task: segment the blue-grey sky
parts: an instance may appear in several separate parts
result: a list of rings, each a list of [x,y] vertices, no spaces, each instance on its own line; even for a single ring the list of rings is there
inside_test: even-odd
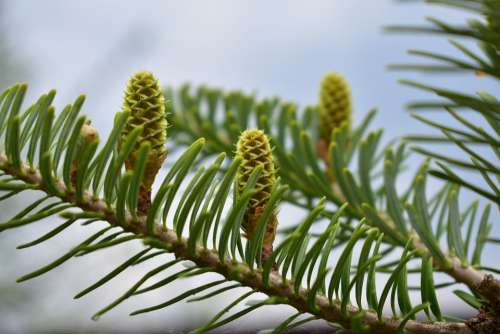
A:
[[[355,119],[359,119],[374,106],[380,110],[373,127],[384,127],[387,138],[430,130],[410,117],[403,105],[411,100],[431,96],[397,84],[397,78],[405,77],[471,92],[480,90],[499,91],[499,84],[487,78],[479,79],[466,75],[434,76],[386,71],[386,64],[411,60],[406,54],[407,48],[421,48],[453,52],[445,39],[405,35],[389,35],[382,32],[383,25],[399,23],[422,23],[425,16],[432,15],[454,22],[464,21],[463,12],[417,4],[399,4],[395,1],[338,0],[248,1],[221,0],[217,1],[140,1],[108,0],[66,1],[60,0],[44,1],[8,0],[4,5],[8,39],[18,63],[26,64],[26,72],[18,79],[30,82],[30,98],[34,97],[51,88],[57,88],[56,107],[70,102],[81,92],[88,96],[83,112],[90,116],[98,130],[104,133],[110,129],[114,113],[119,110],[125,82],[132,73],[141,69],[153,71],[163,84],[178,85],[186,81],[257,92],[259,96],[277,95],[304,105],[316,102],[319,81],[326,72],[335,71],[342,73],[351,84],[355,110]],[[191,319],[178,319],[179,314],[193,310],[187,306],[175,306],[174,310],[132,319],[125,316],[131,308],[121,308],[96,324],[87,319],[102,303],[100,296],[90,296],[90,301],[72,302],[71,295],[87,284],[75,278],[75,270],[83,275],[89,284],[92,276],[84,266],[93,265],[91,260],[60,272],[57,282],[45,291],[38,291],[40,297],[36,305],[23,316],[55,325],[67,315],[73,323],[87,330],[117,326],[121,328],[139,328],[146,322],[159,329],[167,318],[184,325]],[[58,251],[47,247],[47,256],[34,262],[46,261]],[[34,282],[41,288],[57,275]],[[166,296],[156,296],[152,299],[142,299],[150,304],[163,300]],[[42,308],[45,320],[36,319],[37,306]],[[17,261],[25,261],[26,255],[12,252]],[[121,290],[110,288],[107,301]],[[125,257],[131,249],[125,249],[115,255]],[[129,275],[121,287],[138,277]],[[22,291],[25,286],[15,286],[16,291]],[[450,312],[458,310],[452,305],[448,305]],[[105,266],[106,262],[101,258],[98,265]],[[204,319],[204,314],[197,314],[195,318]],[[19,242],[21,233],[12,238]]]

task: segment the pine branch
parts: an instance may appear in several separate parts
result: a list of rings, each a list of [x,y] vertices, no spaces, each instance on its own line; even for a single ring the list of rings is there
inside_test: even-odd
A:
[[[490,333],[500,326],[500,281],[481,270],[497,273],[498,269],[481,266],[481,254],[486,243],[495,241],[489,222],[490,204],[476,220],[477,201],[462,210],[459,205],[457,183],[495,202],[499,194],[497,165],[476,152],[471,145],[488,145],[498,157],[499,103],[494,97],[483,93],[473,96],[407,81],[412,86],[433,92],[449,101],[416,103],[415,108],[442,107],[464,128],[451,127],[416,115],[418,119],[441,131],[443,137],[417,137],[421,141],[430,140],[455,144],[470,157],[471,162],[416,148],[436,161],[443,171],[429,170],[429,160],[422,163],[407,191],[397,189],[396,182],[408,155],[403,144],[393,148],[394,141],[381,149],[382,130],[365,134],[375,113],[371,111],[357,127],[351,128],[351,109],[348,83],[338,75],[328,75],[322,84],[320,103],[300,111],[296,105],[275,98],[260,100],[240,92],[226,92],[202,86],[192,94],[189,86],[182,86],[178,93],[169,92],[175,103],[165,102],[156,79],[150,72],[137,72],[128,84],[123,112],[117,114],[113,131],[99,152],[99,137],[85,117],[77,118],[84,97],[67,106],[57,118],[52,102],[55,91],[45,94],[22,114],[20,110],[28,86],[18,83],[0,95],[0,138],[4,137],[5,149],[0,155],[0,188],[2,201],[28,190],[40,190],[47,194],[1,225],[0,231],[23,226],[60,213],[67,221],[21,248],[45,242],[81,218],[87,225],[102,219],[109,224],[49,264],[17,280],[22,281],[44,274],[75,256],[84,255],[133,240],[142,240],[146,247],[76,296],[83,297],[131,266],[167,252],[176,258],[150,271],[119,298],[96,314],[96,319],[130,297],[157,289],[179,279],[216,271],[224,278],[188,290],[165,302],[135,311],[132,315],[158,310],[186,299],[203,300],[240,286],[251,288],[193,333],[202,333],[228,323],[266,305],[287,303],[299,311],[272,331],[276,333],[317,318],[341,325],[355,332],[394,333]],[[416,49],[410,53],[439,63],[427,65],[402,65],[397,68],[430,71],[475,71],[479,75],[500,76],[498,56],[500,19],[497,1],[483,0],[478,7],[457,0],[435,1],[486,15],[487,23],[472,21],[465,27],[455,27],[435,19],[428,19],[434,27],[405,30],[448,34],[481,40],[483,54],[477,54],[456,41],[450,42],[465,56],[465,60]],[[463,282],[474,294],[456,290],[456,296],[481,312],[475,318],[459,323],[441,314],[436,288]],[[172,117],[169,133],[179,143],[191,145],[172,166],[153,197],[150,188],[167,154],[165,147],[166,130],[165,107]],[[278,219],[278,203],[282,200],[306,209],[309,215],[299,224],[288,229],[284,242],[273,245]],[[478,171],[490,188],[486,190],[456,174],[449,165]],[[408,293],[408,274],[420,273],[421,304],[413,306]],[[143,288],[149,278],[184,260],[195,264]],[[428,173],[449,181],[429,199],[426,190]],[[457,109],[472,108],[486,121],[489,131],[468,120]],[[255,292],[264,292],[269,298],[251,302],[242,311],[227,314]],[[455,282],[434,284],[434,270],[448,274]],[[311,233],[311,226],[326,217],[331,223],[320,233]],[[389,273],[385,286],[376,290],[375,273]],[[197,157],[219,154],[210,166],[198,165]],[[399,261],[377,263],[394,250],[401,251]],[[328,268],[330,255],[335,249],[341,252],[333,268]],[[179,188],[194,167],[199,166],[185,189]],[[235,142],[239,141],[238,155],[228,163],[224,163],[226,155],[233,156]],[[390,302],[393,317],[383,316],[383,308]],[[362,245],[357,263],[353,264],[354,249]],[[420,258],[421,266],[408,268],[409,261]],[[423,310],[429,322],[414,319]],[[312,314],[303,320],[294,321],[302,313]],[[232,205],[227,203],[231,188],[234,192]],[[167,217],[173,218],[172,230],[167,225]],[[274,158],[280,175],[275,178]],[[445,236],[448,248],[444,249],[441,241]],[[239,134],[254,125],[261,130],[249,130]],[[357,307],[349,299],[354,293]],[[220,286],[229,281],[238,282],[228,286]],[[175,199],[179,204],[170,214]],[[471,238],[477,224],[477,237]],[[357,160],[357,170],[350,163]],[[82,212],[66,211],[79,208]]]
[[[458,282],[466,284],[469,288],[478,292],[478,285],[486,275],[479,270],[466,264],[467,259],[444,253],[439,245],[439,236],[432,233],[425,223],[416,215],[412,225],[420,233],[411,235],[408,230],[408,219],[404,217],[405,211],[402,206],[406,200],[396,193],[395,180],[404,159],[404,146],[400,145],[395,151],[390,147],[385,149],[383,170],[385,192],[388,211],[381,207],[376,207],[372,187],[375,178],[369,174],[375,168],[374,157],[382,132],[371,132],[365,139],[361,138],[373,114],[368,114],[366,119],[349,135],[344,126],[333,130],[330,148],[333,164],[326,163],[326,171],[321,170],[316,164],[315,158],[303,148],[311,146],[306,130],[295,121],[298,117],[296,108],[289,102],[277,103],[273,109],[269,106],[262,110],[261,105],[266,105],[268,100],[254,101],[254,107],[237,108],[252,98],[240,92],[230,93],[232,104],[226,104],[228,100],[222,98],[223,92],[203,86],[199,88],[196,95],[190,96],[188,86],[183,86],[177,100],[171,91],[170,95],[179,105],[173,104],[171,120],[174,124],[171,131],[178,136],[188,134],[194,138],[205,134],[209,138],[221,138],[225,135],[208,129],[202,130],[193,124],[205,124],[221,110],[216,108],[218,101],[223,103],[226,118],[222,118],[222,123],[232,123],[228,127],[238,129],[238,122],[251,123],[251,118],[276,120],[277,134],[272,137],[275,150],[280,165],[279,174],[292,189],[311,199],[324,197],[340,206],[345,200],[350,203],[346,211],[348,217],[359,220],[366,216],[370,224],[380,229],[385,235],[384,242],[403,248],[409,238],[413,238],[413,246],[419,257],[433,256],[436,269],[451,276]],[[360,182],[356,183],[348,166],[349,157],[358,154]],[[231,140],[224,144],[219,139],[217,147],[233,155]],[[293,146],[289,149],[298,157],[303,157],[294,162],[291,155],[285,153],[287,147],[283,144],[290,141]],[[209,156],[215,147],[210,146],[215,141],[208,139],[209,149],[204,153]],[[206,98],[210,107],[207,113],[203,107]],[[421,205],[418,212],[428,211],[427,205]],[[421,190],[419,195],[425,203],[425,191]],[[426,172],[422,170],[415,176],[423,178]],[[332,188],[328,179],[333,177],[335,181]],[[298,205],[296,201],[285,197],[291,204]],[[232,110],[232,118],[228,118],[227,110]],[[317,186],[308,190],[308,183]],[[412,188],[405,198],[416,191]],[[303,206],[310,211],[314,206]],[[350,147],[346,148],[349,141],[354,142]],[[314,132],[314,128],[309,128],[307,132]],[[306,171],[309,166],[314,173]],[[291,117],[292,121],[286,122],[287,117]],[[294,135],[299,131],[303,136]],[[315,118],[314,113],[307,118]],[[427,238],[428,244],[421,241]],[[192,118],[198,122],[188,121]],[[327,161],[330,155],[326,152]],[[228,133],[229,138],[234,135]],[[427,216],[423,212],[420,216]]]
[[[290,281],[283,281],[283,277],[275,272],[270,273],[267,285],[261,271],[254,271],[244,263],[237,263],[225,257],[221,259],[218,252],[197,246],[193,253],[188,247],[188,241],[179,237],[176,233],[157,224],[153,231],[148,228],[146,216],[141,216],[137,219],[127,212],[125,222],[119,219],[115,210],[110,208],[105,201],[85,192],[79,200],[61,181],[55,185],[60,198],[64,201],[80,208],[86,213],[98,216],[105,220],[112,226],[117,226],[144,239],[148,246],[173,253],[179,259],[193,261],[200,268],[206,268],[211,271],[219,273],[227,279],[236,281],[255,290],[278,298],[278,303],[287,303],[303,313],[310,313],[328,321],[341,324],[347,328],[351,328],[353,318],[361,316],[360,321],[373,333],[398,333],[403,326],[406,333],[415,334],[456,333],[470,334],[474,332],[464,323],[444,323],[440,322],[430,323],[406,319],[400,320],[389,318],[379,318],[376,313],[369,311],[360,312],[357,308],[348,305],[345,314],[338,303],[332,303],[325,297],[320,296],[302,287],[298,292],[293,289],[294,283]],[[16,169],[3,153],[0,157],[0,169],[6,173],[26,182],[32,188],[47,191],[47,186],[40,172],[29,165],[23,164]],[[476,274],[472,269],[465,271],[458,265],[454,265],[452,272],[465,281],[475,284],[483,282],[483,276]],[[492,286],[484,287],[489,290]],[[311,293],[313,300],[311,305]]]
[[[146,210],[138,208],[142,198],[139,190],[146,177],[156,177],[146,173],[150,143],[142,140],[143,124],[135,124],[117,147],[120,132],[129,117],[128,111],[117,114],[111,135],[97,154],[98,137],[84,116],[77,118],[81,100],[57,117],[51,103],[53,95],[46,95],[24,112],[20,112],[26,85],[15,85],[1,96],[7,97],[0,114],[0,136],[5,138],[5,153],[0,153],[0,190],[8,192],[4,199],[27,190],[39,189],[49,195],[35,202],[0,226],[1,231],[26,225],[58,213],[68,220],[86,219],[86,224],[98,220],[107,220],[110,224],[47,265],[18,279],[22,281],[44,274],[70,259],[133,240],[142,239],[148,247],[144,252],[137,254],[82,292],[77,297],[100,286],[134,263],[145,260],[150,249],[154,248],[175,254],[178,260],[191,260],[198,264],[146,287],[140,288],[148,278],[169,267],[173,261],[151,271],[125,294],[97,314],[96,318],[131,296],[159,288],[183,277],[199,275],[212,271],[222,273],[228,281],[233,279],[257,291],[268,292],[269,298],[223,319],[211,322],[206,328],[215,328],[268,304],[286,303],[320,318],[337,322],[356,331],[369,327],[379,330],[400,332],[408,327],[418,331],[436,330],[440,328],[469,331],[468,325],[444,324],[435,292],[431,254],[437,268],[448,272],[458,280],[470,285],[484,299],[471,299],[489,311],[496,308],[498,282],[468,266],[461,235],[456,190],[452,187],[439,192],[430,202],[433,208],[430,213],[425,193],[426,164],[419,169],[411,190],[402,197],[406,203],[413,195],[413,202],[406,205],[411,222],[418,235],[411,235],[401,216],[403,208],[394,188],[394,178],[404,157],[404,150],[386,151],[385,185],[387,189],[384,195],[391,204],[392,226],[371,206],[358,201],[363,196],[348,168],[337,165],[345,156],[346,127],[332,131],[334,140],[330,146],[333,175],[339,182],[339,187],[356,206],[344,204],[335,212],[329,213],[325,210],[326,198],[321,199],[310,211],[305,220],[274,250],[270,247],[277,222],[268,224],[287,188],[273,177],[269,144],[264,140],[252,142],[252,134],[240,152],[223,173],[219,183],[215,177],[221,170],[225,154],[220,154],[207,169],[201,165],[180,195],[180,200],[173,215],[173,230],[167,229],[167,217],[181,184],[194,166],[205,142],[203,138],[193,143],[173,164]],[[418,255],[423,261],[421,304],[413,307],[408,296],[406,263]],[[375,273],[380,271],[377,262],[397,247],[404,247],[400,262],[382,267],[391,271],[379,299],[375,284]],[[451,256],[444,253],[437,242],[444,228],[442,218],[436,234],[430,232],[429,221],[439,207],[450,212],[446,228]],[[244,245],[239,229],[250,221],[245,221],[245,213],[252,198],[262,212],[255,225],[254,233]],[[160,309],[225,282],[220,280],[186,291],[168,302],[133,312],[137,314]],[[472,263],[478,264],[489,232],[488,215],[486,210],[482,217]],[[361,145],[365,155],[360,161],[380,160],[373,155],[381,134],[373,133]],[[224,226],[218,228],[230,189],[243,162],[249,170],[240,171],[241,183],[234,190],[234,200],[224,218]],[[361,219],[356,227],[338,221],[349,210],[362,210],[368,219]],[[324,215],[331,220],[327,229],[312,240],[309,228]],[[333,268],[327,268],[331,250],[343,246],[339,259]],[[49,239],[71,223],[64,224],[27,245],[34,245]],[[437,323],[412,322],[416,313],[423,310]],[[356,268],[352,264],[352,255],[358,241],[364,242]],[[305,131],[299,134],[295,125],[294,142],[311,144]],[[361,168],[361,187],[370,188],[366,173],[371,169],[369,164]],[[393,318],[384,317],[382,311],[390,295]],[[361,299],[365,277],[368,309],[363,308]],[[310,164],[315,164],[311,150],[296,152],[306,156]],[[351,305],[350,295],[354,288],[359,309]],[[135,168],[123,171],[130,159],[134,159]],[[383,239],[391,246],[385,250],[379,250]],[[81,213],[64,211],[72,207],[84,209]],[[62,199],[50,204],[44,203],[49,197]],[[61,171],[55,156],[64,157]],[[123,229],[108,235],[109,230],[117,227]],[[182,238],[186,228],[190,232],[186,240]],[[210,234],[214,250],[208,250]],[[481,325],[495,321],[488,318]],[[27,123],[33,112],[36,117]],[[396,311],[396,297],[400,311]],[[32,129],[33,122],[40,125]],[[254,163],[264,158],[264,163]],[[267,231],[272,238],[266,239]]]
[[[332,135],[332,160],[329,156],[328,144],[323,144],[319,151],[326,165],[326,172],[321,171],[311,154],[310,136],[315,137],[314,129],[315,119],[314,107],[309,107],[300,115],[293,104],[267,100],[257,101],[254,96],[248,96],[240,92],[225,93],[216,89],[201,87],[191,96],[189,86],[183,86],[179,93],[179,103],[174,104],[172,121],[178,125],[179,134],[188,134],[192,136],[206,136],[214,149],[231,153],[232,142],[231,137],[239,132],[242,125],[249,124],[253,115],[257,124],[272,134],[277,156],[281,166],[280,174],[291,189],[299,193],[310,202],[326,196],[328,200],[338,205],[347,200],[351,205],[347,211],[349,218],[360,219],[366,216],[371,224],[377,227],[386,234],[384,241],[402,247],[410,234],[395,231],[406,231],[408,225],[402,208],[412,191],[401,197],[393,190],[387,188],[391,185],[394,189],[394,181],[400,162],[392,153],[384,156],[385,191],[391,191],[387,199],[388,212],[375,206],[371,180],[366,171],[374,169],[373,157],[366,153],[374,150],[373,143],[378,141],[372,132],[371,144],[359,147],[360,176],[357,181],[347,165],[357,148],[355,144],[345,149],[350,140],[347,131],[340,130]],[[470,121],[457,112],[454,108],[469,108],[480,113],[494,132],[499,133],[498,119],[499,103],[495,98],[486,94],[481,94],[477,97],[411,82],[402,82],[435,93],[450,100],[450,103],[431,104],[431,107],[443,107],[464,126],[465,130],[451,127],[416,116],[414,116],[439,130],[445,135],[437,141],[455,144],[469,156],[471,161],[455,159],[420,148],[414,149],[437,160],[442,171],[430,170],[429,174],[471,190],[497,204],[500,200],[500,193],[496,182],[499,176],[496,164],[476,153],[472,145],[488,145],[496,155],[500,157],[497,136]],[[481,14],[486,18],[486,23],[477,20],[471,21],[464,27],[454,27],[436,19],[428,19],[433,28],[391,27],[391,31],[438,33],[476,39],[481,44],[482,54],[477,54],[458,41],[449,41],[466,59],[460,59],[422,50],[411,50],[410,54],[440,62],[432,65],[404,65],[397,68],[433,71],[473,71],[478,75],[489,75],[495,78],[500,77],[499,46],[499,1],[478,1],[474,4],[452,1],[432,1],[437,4],[454,6]],[[457,269],[457,264],[467,269],[467,254],[461,251],[461,231],[450,222],[439,221],[437,235],[433,235],[426,205],[425,191],[420,191],[419,200],[412,206],[406,206],[407,211],[416,210],[411,220],[413,228],[418,231],[418,238],[414,238],[415,246],[423,256],[430,255],[434,257],[436,268],[461,281],[469,281],[469,287],[477,292],[478,286],[466,277],[471,275],[485,276],[478,270],[473,268],[472,273]],[[491,190],[482,187],[462,177],[441,162],[477,171],[482,177]],[[450,255],[444,253],[439,244],[440,232],[446,224],[455,238],[448,237]],[[312,209],[311,205],[300,203],[300,197],[288,196],[290,204]],[[436,141],[435,137],[418,136],[418,141]],[[332,190],[325,180],[325,176],[336,181]],[[227,134],[218,135],[217,128],[227,129]],[[335,105],[335,97],[326,101],[326,105]],[[488,228],[479,228],[486,234],[482,237],[487,240]],[[221,118],[215,116],[221,108],[224,113]],[[343,87],[335,87],[345,96]],[[222,127],[215,126],[222,117]],[[481,249],[484,242],[480,242],[476,248]],[[428,106],[428,104],[419,104],[419,108]],[[208,113],[203,110],[204,105],[208,107]],[[475,264],[475,254],[470,261]],[[339,105],[350,105],[344,101]],[[326,126],[320,123],[320,130]]]

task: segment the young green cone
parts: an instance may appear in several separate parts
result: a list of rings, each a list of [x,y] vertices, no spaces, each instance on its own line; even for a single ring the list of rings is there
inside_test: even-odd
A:
[[[151,199],[151,188],[155,178],[165,159],[167,154],[165,143],[167,134],[167,122],[165,110],[165,99],[158,81],[154,75],[147,71],[139,71],[132,76],[128,81],[124,97],[123,110],[131,113],[122,134],[122,143],[130,132],[138,126],[142,126],[143,130],[138,141],[125,162],[126,170],[133,170],[135,166],[135,161],[141,145],[146,142],[149,142],[151,146],[147,160],[143,179],[140,190],[138,206],[138,211],[142,213],[146,213],[150,205]]]
[[[241,134],[238,141],[236,155],[242,160],[237,177],[238,187],[238,191],[242,193],[247,183],[250,176],[256,167],[261,166],[263,167],[262,171],[258,178],[254,189],[258,191],[251,198],[245,214],[242,226],[247,238],[250,239],[254,236],[258,221],[270,197],[273,186],[276,182],[276,174],[274,161],[268,137],[263,131],[256,129],[248,129]],[[262,257],[263,262],[268,258],[272,251],[272,245],[275,237],[278,222],[274,212],[268,222],[263,242]]]
[[[318,153],[328,166],[330,164],[330,160],[328,152],[332,131],[346,124],[350,128],[351,124],[352,112],[351,93],[347,82],[339,73],[328,73],[323,79],[321,83],[319,97],[319,130],[320,136],[318,140]]]
[[[329,142],[332,131],[346,123],[350,127],[352,110],[350,89],[346,80],[339,73],[330,73],[324,77],[321,83],[319,100],[320,118],[320,136]]]

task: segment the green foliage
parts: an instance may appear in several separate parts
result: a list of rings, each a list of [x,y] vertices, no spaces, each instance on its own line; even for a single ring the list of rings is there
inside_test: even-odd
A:
[[[437,130],[439,135],[408,135],[407,139],[415,142],[438,143],[446,143],[456,145],[468,158],[464,160],[438,153],[422,147],[415,147],[414,150],[436,160],[437,168],[430,171],[432,175],[467,188],[498,205],[500,201],[500,191],[498,185],[500,178],[500,170],[497,163],[500,158],[500,143],[498,139],[500,132],[500,103],[497,98],[485,92],[477,92],[473,95],[452,91],[407,80],[401,80],[404,84],[433,93],[442,99],[435,101],[417,101],[408,105],[415,118]],[[461,54],[462,58],[424,50],[409,50],[409,54],[432,62],[428,64],[403,64],[391,65],[392,69],[438,73],[463,72],[481,77],[486,76],[500,81],[500,15],[500,2],[496,0],[471,1],[451,0],[441,1],[437,0],[430,2],[449,6],[479,14],[480,18],[469,20],[466,26],[454,26],[435,18],[427,18],[431,26],[396,26],[388,27],[388,31],[449,35],[454,38],[449,40],[450,44]],[[420,114],[420,111],[430,109],[436,112],[446,112],[450,117],[450,121],[445,123],[437,122]],[[458,169],[463,169],[477,173],[478,178],[473,180],[460,173]],[[478,45],[478,51],[474,51],[470,46],[456,39],[470,39]],[[448,125],[455,123],[456,127]]]
[[[117,141],[107,140],[99,150],[92,144],[84,145],[88,158],[77,165],[78,177],[76,189],[71,179],[65,180],[66,169],[71,169],[71,164],[55,169],[52,149],[47,149],[38,165],[20,164],[14,161],[24,161],[24,146],[0,157],[0,169],[13,177],[2,177],[0,190],[18,194],[31,188],[48,193],[0,226],[1,231],[33,223],[59,213],[68,220],[34,241],[23,244],[21,248],[35,246],[62,232],[75,221],[82,220],[87,225],[99,220],[108,221],[111,225],[95,233],[52,262],[18,279],[22,281],[36,277],[64,263],[72,257],[84,255],[133,240],[142,239],[147,247],[78,294],[79,298],[98,288],[131,266],[148,259],[153,248],[175,253],[179,262],[193,260],[201,269],[190,267],[149,286],[143,287],[149,278],[171,267],[162,265],[149,273],[123,296],[95,315],[99,317],[132,296],[157,289],[183,277],[203,274],[210,271],[219,272],[225,278],[185,292],[172,300],[138,311],[133,314],[156,310],[193,296],[203,291],[213,297],[227,290],[219,287],[219,293],[209,293],[207,289],[233,280],[258,290],[267,285],[272,292],[278,281],[290,282],[292,294],[301,294],[303,282],[310,289],[300,309],[304,313],[311,313],[317,318],[324,307],[331,308],[341,304],[342,312],[331,320],[350,327],[350,291],[358,290],[358,306],[363,307],[361,290],[365,279],[368,287],[375,286],[376,265],[383,257],[379,252],[383,236],[377,228],[369,228],[364,220],[353,229],[339,220],[347,208],[346,204],[332,216],[328,214],[323,200],[319,202],[302,223],[271,252],[268,259],[262,263],[258,254],[264,243],[265,226],[277,203],[288,190],[276,181],[269,191],[266,208],[257,225],[256,234],[245,244],[241,238],[240,226],[251,199],[262,190],[258,183],[267,166],[256,167],[248,177],[243,188],[237,186],[233,205],[226,199],[231,187],[239,178],[238,170],[246,156],[237,157],[224,172],[221,168],[225,155],[219,156],[209,168],[200,167],[183,192],[178,194],[180,201],[173,215],[172,225],[167,221],[171,207],[161,203],[171,203],[194,166],[204,144],[203,140],[195,142],[184,152],[170,169],[145,216],[136,212],[138,175],[140,168],[125,172],[123,164],[143,131],[139,128],[129,133],[119,150]],[[58,140],[66,139],[68,143],[61,154],[73,156],[81,141],[72,139],[62,133],[52,136],[56,122],[48,121],[46,117],[41,132],[31,131],[28,139],[35,135],[41,136],[35,151],[57,147]],[[211,322],[206,328],[215,328],[265,305],[287,302],[287,298],[271,293],[270,298],[226,318]],[[14,122],[9,122],[2,133],[7,143],[16,140],[27,125],[24,121],[18,131],[13,131],[18,125]],[[311,228],[320,216],[330,216],[330,226],[314,239],[310,237]],[[330,254],[334,247],[345,243],[340,259],[333,269],[328,268]],[[205,261],[206,252],[213,254],[224,264],[228,257],[234,261],[242,261],[227,268]],[[26,119],[26,115],[18,112],[21,101],[6,109],[6,121],[21,115],[20,119]],[[261,271],[266,280],[264,285],[252,285],[249,278],[254,270]],[[357,266],[353,265],[351,255],[357,244],[363,245],[363,251]],[[73,123],[73,138],[81,137],[85,117]],[[401,297],[401,317],[411,310],[406,297]],[[144,161],[149,148],[147,143],[140,147],[137,161]],[[369,303],[379,310],[385,303],[386,297],[375,298]],[[109,137],[114,138],[115,129],[123,127],[123,113],[115,118],[115,128]],[[110,141],[116,147],[109,163],[105,154]],[[394,276],[385,289],[404,283]],[[88,188],[97,183],[96,189],[103,189],[103,198]],[[104,164],[103,173],[110,177],[104,178],[94,172]],[[409,261],[416,255],[414,251],[404,257]],[[110,180],[116,180],[118,186],[105,185]],[[329,301],[326,306],[319,302],[322,297]],[[212,244],[213,250],[198,248]],[[189,231],[186,239],[182,238],[187,226]],[[213,182],[218,172],[220,182]],[[84,211],[67,210],[74,207]],[[221,230],[219,224],[222,219],[224,223]],[[223,214],[225,206],[230,210]],[[370,326],[369,316],[366,325]]]
[[[409,187],[403,190],[398,181],[408,156],[404,143],[382,144],[382,130],[367,132],[374,110],[350,129],[350,102],[346,104],[347,85],[337,76],[327,77],[319,107],[300,108],[293,103],[201,86],[193,91],[188,85],[165,93],[172,101],[165,102],[156,79],[147,71],[134,74],[127,87],[124,110],[115,116],[113,130],[101,143],[85,116],[79,116],[84,98],[80,97],[58,114],[52,105],[55,90],[41,96],[33,105],[23,108],[27,84],[15,84],[0,94],[0,200],[5,201],[27,191],[35,191],[40,196],[19,213],[0,223],[0,232],[32,224],[59,214],[65,221],[34,240],[21,244],[19,248],[33,247],[61,233],[78,221],[84,227],[102,220],[108,224],[53,261],[17,279],[21,282],[41,275],[74,258],[140,239],[146,247],[74,296],[81,299],[131,267],[160,256],[163,262],[148,272],[115,300],[93,316],[96,320],[130,298],[168,286],[172,282],[216,272],[218,279],[185,291],[167,301],[132,312],[133,315],[159,310],[181,301],[198,302],[238,288],[248,289],[193,333],[201,333],[218,328],[257,309],[286,303],[298,311],[268,333],[278,333],[319,318],[355,332],[420,333],[471,333],[478,330],[471,323],[453,322],[441,312],[437,289],[461,282],[471,291],[455,290],[461,300],[488,315],[497,313],[500,282],[481,270],[499,271],[481,266],[481,253],[491,239],[489,218],[492,205],[481,206],[477,201],[462,207],[457,182],[498,204],[495,184],[496,166],[467,146],[479,144],[498,150],[496,137],[466,120],[461,123],[470,130],[458,130],[429,120],[425,121],[442,130],[446,138],[471,156],[471,164],[415,149],[438,161],[444,172],[435,171],[429,158],[417,169]],[[492,49],[497,15],[495,2],[484,1],[485,7],[458,1],[433,1],[467,8],[484,14],[489,21],[458,30],[433,20],[437,28],[419,30],[477,36]],[[498,133],[498,109],[490,96],[469,97],[439,89],[431,90],[452,100],[444,105],[455,118],[462,119],[455,106],[472,108]],[[178,157],[169,167],[156,192],[143,201],[144,187],[148,191],[166,155],[166,105],[172,125],[168,132]],[[306,215],[282,229],[279,242],[273,245],[280,201],[304,209]],[[325,145],[321,146],[325,109],[340,89],[344,119],[333,124]],[[478,171],[492,189],[484,189],[466,181],[448,167],[457,165]],[[420,303],[409,296],[408,275],[420,277]],[[434,194],[426,190],[429,174],[442,177],[445,181]],[[450,276],[452,283],[436,283],[436,272]],[[261,300],[247,300],[257,292],[267,295]],[[422,310],[429,321],[415,320]],[[377,276],[385,277],[384,284],[377,287]],[[151,168],[152,154],[158,159]],[[167,277],[150,282],[168,272]],[[246,308],[235,310],[246,301]],[[389,307],[391,314],[382,314]]]

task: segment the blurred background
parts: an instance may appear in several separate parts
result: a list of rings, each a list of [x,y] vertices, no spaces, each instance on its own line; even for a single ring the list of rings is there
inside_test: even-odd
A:
[[[58,90],[55,103],[58,110],[84,92],[88,97],[83,109],[104,138],[112,126],[113,114],[119,110],[125,83],[133,72],[144,69],[154,72],[163,84],[178,86],[186,81],[254,92],[263,97],[276,95],[303,105],[316,103],[319,83],[325,72],[340,71],[351,84],[354,99],[355,119],[359,120],[372,106],[380,109],[372,127],[384,127],[386,140],[406,134],[430,132],[428,128],[410,117],[403,104],[428,95],[397,84],[397,78],[406,77],[469,92],[481,90],[499,91],[499,85],[487,78],[473,79],[466,75],[430,76],[386,71],[387,63],[408,61],[407,48],[421,48],[453,52],[444,39],[409,35],[389,35],[382,32],[383,25],[402,23],[422,23],[425,16],[445,17],[451,22],[462,22],[465,15],[461,12],[418,4],[400,4],[394,1],[334,0],[280,1],[136,1],[112,0],[62,1],[0,0],[0,90],[17,81],[29,82],[28,101],[53,88]],[[16,284],[15,278],[57,257],[88,233],[77,227],[48,243],[32,249],[16,251],[15,246],[34,238],[48,228],[38,225],[0,234],[0,333],[61,332],[178,333],[196,327],[229,302],[231,292],[218,300],[216,309],[213,302],[195,305],[179,304],[161,311],[128,318],[128,313],[141,305],[153,305],[177,294],[176,284],[191,285],[197,281],[178,282],[154,293],[129,301],[95,322],[90,319],[92,314],[122,293],[147,270],[147,266],[128,271],[98,291],[78,301],[73,301],[73,295],[90,284],[141,248],[140,244],[129,244],[76,260],[28,283]],[[272,307],[256,313],[239,322],[237,326],[253,331],[271,326],[291,312],[289,307]],[[452,293],[444,290],[441,304],[446,314],[469,316],[472,311],[461,303],[456,303]],[[18,197],[6,205],[0,203],[0,221],[10,216],[27,201]],[[289,222],[296,212],[291,208],[281,208],[280,220]],[[485,265],[493,261],[493,246],[484,251]],[[464,192],[461,200],[470,201],[473,196]],[[499,224],[494,224],[493,235],[499,235]],[[494,209],[493,220],[499,220],[498,210]]]

